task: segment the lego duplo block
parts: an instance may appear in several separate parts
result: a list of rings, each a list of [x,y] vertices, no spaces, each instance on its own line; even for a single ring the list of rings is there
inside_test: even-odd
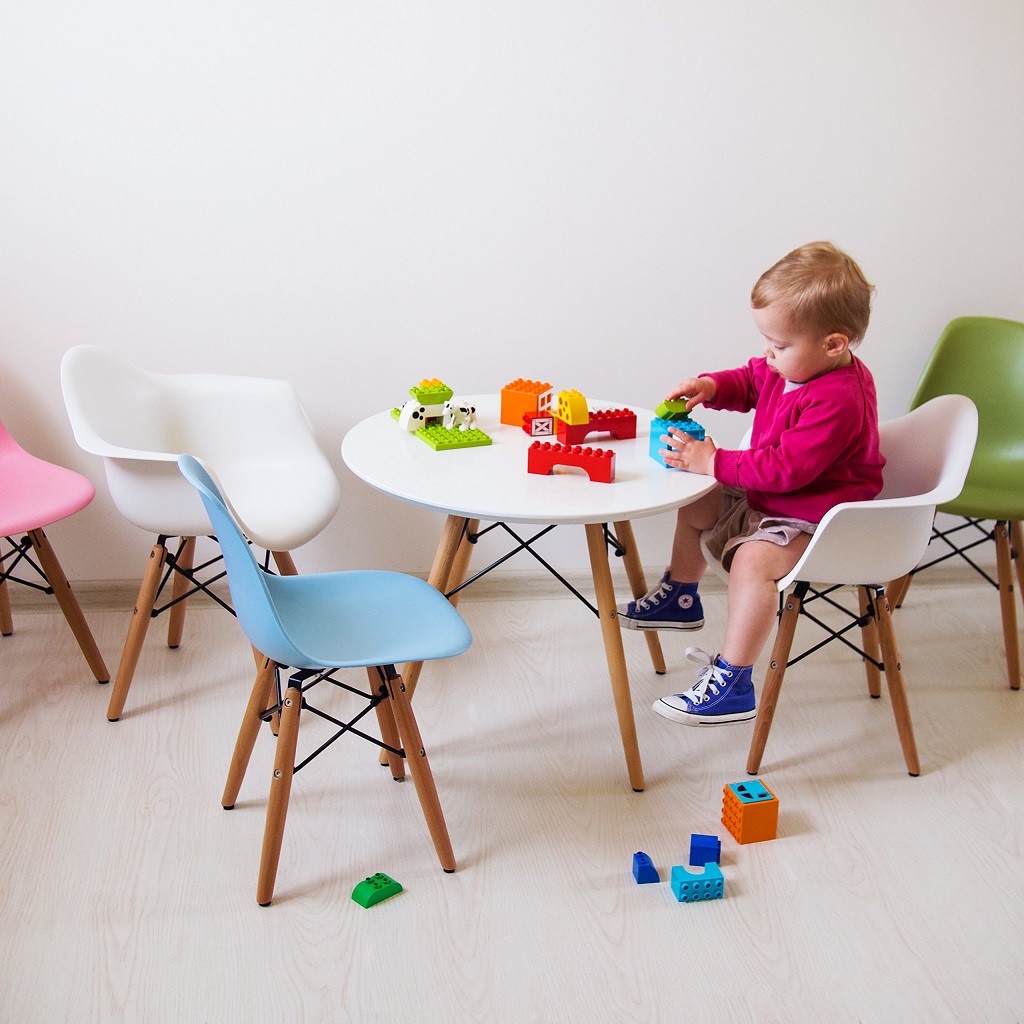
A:
[[[656,883],[660,882],[660,875],[647,854],[641,851],[637,851],[633,857],[633,874],[635,879],[638,884]]]
[[[668,434],[668,427],[684,431],[692,436],[696,440],[704,440],[705,436],[704,428],[693,419],[679,420],[669,420],[655,417],[651,422],[649,444],[649,453],[652,458],[661,465],[670,468],[665,461],[659,452],[666,446],[661,440],[662,436]]]
[[[585,396],[576,389],[566,389],[559,392],[557,408],[555,415],[560,420],[570,425],[577,425],[586,424],[589,420],[588,402]]]
[[[462,429],[458,427],[447,428],[440,424],[429,424],[414,431],[414,434],[436,451],[443,451],[485,446],[492,444],[492,439],[484,432],[476,428]]]
[[[500,420],[502,424],[519,427],[523,425],[525,413],[544,413],[550,410],[553,399],[553,388],[550,383],[518,378],[502,387],[500,398]]]
[[[718,863],[708,862],[705,866],[703,874],[692,873],[682,866],[673,866],[671,870],[670,885],[673,893],[679,902],[692,902],[724,898],[724,878]]]
[[[528,450],[528,459],[527,468],[529,473],[547,476],[557,465],[583,469],[592,482],[612,483],[614,477],[615,453],[609,450],[580,446],[569,446],[557,443],[534,441]]]
[[[667,399],[658,404],[655,410],[655,416],[658,418],[671,421],[678,420],[684,420],[689,418],[689,412],[687,408],[687,401],[684,397],[679,399]]]
[[[560,418],[555,421],[559,440],[564,444],[580,444],[592,433],[609,433],[618,440],[636,438],[636,413],[626,408],[621,409],[590,411],[588,421],[577,424],[569,424]]]
[[[402,885],[384,873],[378,872],[357,884],[352,893],[352,899],[363,907],[368,908],[403,891]]]
[[[554,417],[549,413],[542,413],[526,412],[523,417],[523,429],[529,436],[554,436]]]
[[[774,839],[777,835],[779,803],[775,795],[756,779],[745,782],[728,784],[723,791],[722,823],[740,845]]]
[[[442,406],[453,397],[454,391],[437,378],[422,380],[419,385],[410,388],[409,392],[412,397],[422,404],[427,406],[436,405]]]
[[[711,862],[720,863],[721,855],[721,840],[716,836],[701,834],[692,834],[691,839],[689,857],[689,864],[695,866],[701,866]]]

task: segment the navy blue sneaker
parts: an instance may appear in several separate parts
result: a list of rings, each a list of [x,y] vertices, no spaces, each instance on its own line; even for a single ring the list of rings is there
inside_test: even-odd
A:
[[[756,716],[754,690],[751,675],[751,666],[741,667],[733,666],[718,656],[713,657],[701,649],[689,647],[686,652],[687,658],[703,665],[695,684],[686,692],[661,698],[653,706],[653,710],[663,717],[688,725],[712,725],[748,721]]]
[[[701,628],[704,623],[703,611],[696,583],[681,583],[671,580],[667,569],[658,585],[641,598],[617,606],[618,617],[623,628],[638,630],[693,630]]]

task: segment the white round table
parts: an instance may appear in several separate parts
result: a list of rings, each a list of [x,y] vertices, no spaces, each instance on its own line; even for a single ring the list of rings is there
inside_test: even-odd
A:
[[[713,478],[664,468],[648,454],[652,410],[634,408],[637,418],[637,438],[618,440],[605,433],[588,436],[586,446],[615,451],[614,480],[610,483],[593,482],[579,470],[558,468],[550,476],[527,473],[527,452],[534,440],[557,442],[557,436],[532,438],[521,428],[501,424],[499,395],[458,396],[476,407],[476,427],[490,436],[491,445],[437,452],[416,435],[401,428],[388,410],[360,422],[345,435],[340,453],[349,469],[372,487],[423,508],[443,512],[447,518],[429,579],[432,585],[448,594],[463,582],[472,548],[468,540],[481,522],[585,526],[597,604],[630,783],[634,790],[643,790],[644,782],[604,530],[612,523],[634,598],[648,590],[630,520],[673,510],[702,496],[715,486]],[[656,672],[666,671],[656,632],[645,633]],[[416,664],[405,667],[406,685],[414,687],[420,668]],[[589,402],[590,411],[621,408],[612,402]]]

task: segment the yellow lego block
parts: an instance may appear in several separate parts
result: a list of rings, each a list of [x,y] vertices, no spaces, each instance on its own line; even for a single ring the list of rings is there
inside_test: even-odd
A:
[[[557,418],[571,426],[578,425],[586,425],[590,420],[587,399],[577,390],[561,390],[558,395],[558,405]]]

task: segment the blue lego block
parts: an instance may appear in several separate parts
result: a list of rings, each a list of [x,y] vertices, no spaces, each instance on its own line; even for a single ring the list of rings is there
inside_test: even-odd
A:
[[[666,468],[670,468],[661,456],[660,451],[664,446],[660,438],[667,433],[670,426],[678,430],[684,431],[692,436],[696,440],[704,440],[705,436],[704,428],[699,424],[691,419],[681,420],[669,420],[657,418],[652,419],[650,428],[649,449],[650,457]]]
[[[683,866],[673,866],[671,870],[671,889],[679,902],[693,902],[724,898],[724,878],[718,864],[710,862],[705,865],[703,874],[691,873]]]
[[[734,793],[739,801],[744,804],[754,804],[772,801],[776,797],[757,779],[739,783],[730,783],[729,787]]]
[[[721,842],[718,837],[704,834],[692,834],[690,847],[689,862],[691,866],[703,866],[710,862],[720,863],[721,853]]]
[[[642,884],[660,882],[660,875],[647,854],[641,851],[637,851],[633,857],[633,874],[637,883]]]

